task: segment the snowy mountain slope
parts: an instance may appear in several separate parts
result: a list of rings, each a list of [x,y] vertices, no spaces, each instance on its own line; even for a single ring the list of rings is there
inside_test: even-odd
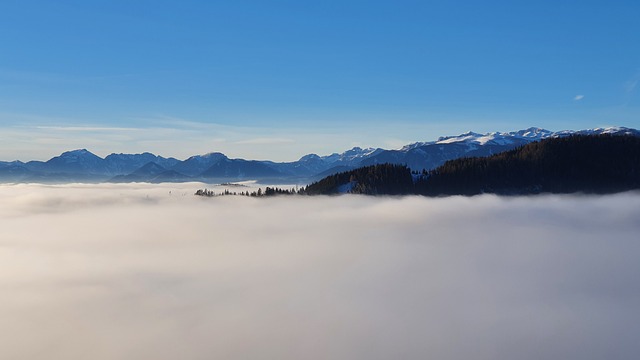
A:
[[[355,147],[340,154],[334,153],[330,155],[320,157],[325,163],[330,164],[334,166],[348,166],[353,165],[367,158],[368,158],[376,155],[386,150],[379,148],[369,148],[363,149],[359,147]]]
[[[459,135],[441,137],[434,141],[409,144],[398,150],[387,150],[364,160],[359,164],[363,166],[386,163],[405,164],[414,170],[431,169],[441,165],[447,161],[462,157],[482,157],[509,150],[536,141],[548,138],[561,137],[573,135],[592,135],[603,134],[640,136],[640,132],[636,130],[622,127],[600,128],[576,131],[566,131],[553,132],[539,128],[531,127],[531,128],[510,132],[496,132],[483,134],[471,132],[467,132]]]

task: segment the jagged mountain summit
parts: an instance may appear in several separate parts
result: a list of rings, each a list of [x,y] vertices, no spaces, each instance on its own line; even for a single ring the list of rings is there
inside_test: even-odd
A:
[[[385,163],[406,165],[413,170],[434,169],[447,161],[463,157],[484,157],[510,150],[538,140],[576,135],[592,135],[603,134],[640,136],[639,130],[622,127],[599,128],[586,130],[553,132],[548,130],[534,127],[517,131],[485,133],[468,132],[454,136],[443,136],[434,141],[413,143],[394,150],[355,147],[344,152],[327,155],[308,154],[293,162],[281,162],[233,159],[219,152],[191,156],[184,160],[163,157],[146,152],[141,154],[111,154],[102,158],[85,149],[68,151],[47,161],[30,161],[25,163],[20,161],[0,162],[0,182],[182,182],[186,181],[223,182],[245,180],[257,180],[276,183],[289,182],[306,183],[333,174],[365,166]]]

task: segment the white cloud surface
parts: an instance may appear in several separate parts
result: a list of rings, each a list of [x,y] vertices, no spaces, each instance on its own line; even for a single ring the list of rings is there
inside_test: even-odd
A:
[[[565,359],[638,358],[640,349],[635,337],[640,331],[638,277],[640,195],[632,193],[602,197],[541,196],[536,198],[458,197],[439,199],[422,198],[316,197],[257,199],[238,197],[202,198],[191,196],[198,184],[132,185],[0,186],[0,262],[4,265],[0,277],[0,358],[15,359],[420,359],[526,359],[559,358]]]

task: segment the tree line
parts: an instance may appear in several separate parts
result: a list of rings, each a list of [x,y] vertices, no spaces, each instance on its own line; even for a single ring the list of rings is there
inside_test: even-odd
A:
[[[289,195],[302,194],[305,188],[301,188],[297,190],[293,188],[289,189],[284,189],[276,187],[266,187],[264,191],[260,187],[256,190],[252,191],[243,191],[239,192],[226,189],[224,191],[217,193],[215,191],[206,189],[200,189],[196,191],[194,195],[199,196],[209,197],[224,196],[236,196],[259,197],[267,197],[279,195]]]

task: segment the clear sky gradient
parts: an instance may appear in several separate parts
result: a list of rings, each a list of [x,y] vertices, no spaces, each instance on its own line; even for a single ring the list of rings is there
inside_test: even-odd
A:
[[[0,2],[0,160],[47,159],[69,149],[86,148],[103,157],[112,152],[149,152],[181,158],[217,150],[233,157],[289,161],[311,152],[323,154],[342,151],[353,146],[390,148],[471,130],[478,132],[515,130],[537,125],[551,130],[578,129],[615,125],[640,128],[640,2],[636,1],[322,1],[178,1],[60,0],[54,1],[6,0]]]

